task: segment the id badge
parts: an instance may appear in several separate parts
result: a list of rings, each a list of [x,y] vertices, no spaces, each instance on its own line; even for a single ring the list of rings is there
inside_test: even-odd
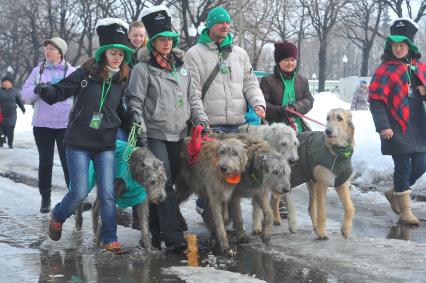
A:
[[[223,74],[228,74],[229,72],[229,66],[227,62],[223,60],[222,60],[218,62],[219,66],[219,69],[222,75]]]
[[[90,122],[89,127],[97,130],[98,129],[99,129],[103,118],[103,114],[99,112],[95,112],[94,114],[93,112],[92,118]]]
[[[180,93],[178,93],[177,98],[177,106],[178,108],[182,108],[184,103],[182,94]]]

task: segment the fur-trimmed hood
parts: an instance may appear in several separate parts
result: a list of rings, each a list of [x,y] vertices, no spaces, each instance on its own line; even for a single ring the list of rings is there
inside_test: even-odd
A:
[[[137,54],[138,62],[144,62],[149,63],[152,57],[152,55],[150,51],[145,47],[144,48],[140,48]],[[171,52],[175,58],[176,59],[180,61],[183,61],[183,57],[185,53],[183,50],[177,48],[173,48]]]

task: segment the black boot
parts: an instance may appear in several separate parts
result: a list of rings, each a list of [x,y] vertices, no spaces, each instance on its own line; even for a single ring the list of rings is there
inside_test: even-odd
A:
[[[50,192],[48,193],[42,193],[41,196],[41,203],[40,212],[43,213],[48,213],[50,212],[51,200],[51,196]]]

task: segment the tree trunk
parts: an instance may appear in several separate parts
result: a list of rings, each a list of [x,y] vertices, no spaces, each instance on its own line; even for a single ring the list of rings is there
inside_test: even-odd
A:
[[[319,70],[318,81],[319,79],[318,86],[318,92],[322,92],[325,90],[326,70],[326,64],[327,60],[326,56],[327,50],[327,44],[326,40],[320,40],[320,46],[318,56],[319,54]]]

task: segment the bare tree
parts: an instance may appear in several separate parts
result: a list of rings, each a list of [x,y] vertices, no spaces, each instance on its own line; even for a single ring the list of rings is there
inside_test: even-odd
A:
[[[312,25],[316,32],[320,45],[318,54],[319,60],[319,73],[318,77],[319,81],[319,91],[324,91],[325,87],[327,56],[327,51],[329,36],[334,27],[341,19],[342,9],[348,4],[349,0],[299,0],[302,5],[306,8]]]
[[[377,35],[378,35],[384,7],[384,1],[366,0],[360,0],[348,6],[347,12],[345,19],[342,23],[342,36],[348,39],[357,47],[362,51],[362,59],[360,71],[360,76],[367,76],[368,74],[370,57],[370,53]]]
[[[424,0],[420,1],[402,0],[384,0],[385,4],[395,12],[398,16],[399,17],[403,17],[405,9],[409,17],[413,19],[415,22],[419,22],[421,18],[425,15],[426,15],[426,1]],[[415,9],[413,9],[413,4],[415,5]],[[417,11],[417,13],[414,12]]]

